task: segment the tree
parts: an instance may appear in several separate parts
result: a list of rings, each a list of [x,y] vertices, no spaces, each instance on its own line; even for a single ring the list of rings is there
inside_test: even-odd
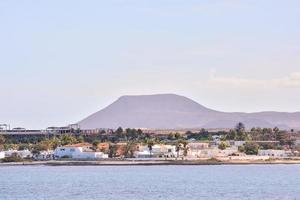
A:
[[[52,148],[54,149],[61,145],[61,143],[60,139],[55,136],[55,138],[54,136],[51,140]]]
[[[20,157],[17,153],[13,153],[10,157],[7,157],[1,160],[4,162],[22,162],[23,160],[24,159]]]
[[[20,151],[24,150],[29,149],[29,145],[27,144],[21,144],[20,146],[19,144],[18,150]]]
[[[98,140],[94,140],[92,143],[94,151],[95,150],[99,149],[98,148],[98,146],[100,142]]]
[[[135,149],[136,145],[135,147],[135,143],[134,141],[130,141],[126,144],[124,152],[124,155],[127,159],[128,157],[132,158],[134,154]]]
[[[109,152],[108,153],[110,158],[111,158],[115,157],[117,148],[116,145],[112,144],[109,144]]]
[[[79,143],[83,143],[84,141],[84,139],[82,135],[80,135],[77,139],[78,144]]]
[[[225,150],[227,145],[226,144],[226,143],[222,141],[218,146],[219,149],[221,150]]]
[[[181,144],[182,143],[178,142],[176,144],[176,149],[175,149],[177,153],[177,159],[179,157],[179,153],[181,149]]]
[[[0,135],[0,145],[5,144],[5,140],[6,141],[4,136],[2,135]]]
[[[187,156],[188,150],[189,149],[187,145],[189,143],[185,140],[180,140],[177,142],[176,149],[177,153],[177,157],[179,157],[179,152],[182,148],[183,152],[183,155],[186,156]]]
[[[245,152],[245,147],[243,146],[239,146],[238,149],[239,152]]]
[[[186,140],[182,140],[181,143],[183,146],[183,155],[186,157],[187,156],[189,147],[187,146],[188,142]]]
[[[285,144],[285,140],[287,139],[286,133],[284,131],[280,131],[275,134],[275,139],[280,142],[280,145],[284,145]]]
[[[154,145],[154,142],[151,140],[150,139],[147,143],[150,154],[150,159],[152,156],[152,149]]]
[[[45,139],[47,140],[44,140],[40,142],[34,146],[34,150],[39,151],[48,151],[48,150],[53,148],[52,145],[52,144],[51,140]]]
[[[174,140],[174,134],[173,133],[169,133],[167,138],[170,140]]]
[[[278,127],[274,127],[273,130],[276,135],[279,131],[280,131]]]
[[[239,122],[236,126],[235,128],[237,132],[245,131],[245,125],[241,122]]]
[[[143,135],[143,131],[140,129],[138,129],[137,132],[138,136],[142,136]]]
[[[117,128],[116,133],[118,138],[123,138],[124,137],[123,132],[123,131],[122,127],[118,127],[118,130]]]
[[[60,140],[61,140],[61,144],[64,145],[73,144],[77,142],[77,140],[74,136],[67,134],[63,134],[65,135],[61,135]]]
[[[235,140],[237,136],[237,134],[236,130],[232,129],[230,129],[230,130],[226,137],[227,140]]]
[[[244,140],[248,137],[246,137],[245,129],[245,125],[241,122],[240,122],[236,125],[235,129],[237,133],[237,139],[240,140]]]
[[[259,145],[255,143],[249,143],[247,142],[244,146],[244,150],[247,155],[257,155],[259,147]]]
[[[175,135],[175,139],[177,140],[181,137],[180,133],[176,132]]]
[[[199,132],[199,134],[203,135],[207,135],[208,133],[208,131],[206,129],[202,128],[201,128]]]

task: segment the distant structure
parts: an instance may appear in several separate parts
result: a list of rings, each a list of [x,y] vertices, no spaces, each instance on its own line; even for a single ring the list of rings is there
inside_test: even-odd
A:
[[[6,124],[0,124],[0,134],[7,135],[58,135],[71,133],[74,134],[78,134],[82,131],[80,131],[80,126],[76,124],[71,124],[67,126],[63,127],[59,127],[53,126],[45,128],[47,129],[36,130],[28,129],[20,127],[18,127],[10,129],[10,125]]]

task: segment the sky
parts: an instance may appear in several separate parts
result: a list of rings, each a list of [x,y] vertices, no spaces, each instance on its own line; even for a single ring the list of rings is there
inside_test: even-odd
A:
[[[300,1],[296,0],[242,0],[187,0],[115,0],[105,1],[53,0],[49,1],[27,0],[0,0],[0,101],[1,105],[0,116],[0,123],[9,123],[11,127],[44,128],[51,126],[62,126],[77,122],[108,105],[123,95],[174,93],[186,96],[209,108],[230,112],[284,111],[293,112],[300,111]]]

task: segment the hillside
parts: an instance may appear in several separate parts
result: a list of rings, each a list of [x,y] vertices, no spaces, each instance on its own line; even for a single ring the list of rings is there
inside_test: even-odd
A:
[[[141,128],[157,128],[161,129],[192,128],[198,128],[202,127],[207,128],[232,128],[237,122],[241,122],[245,123],[247,127],[252,127],[256,126],[265,127],[271,127],[278,126],[282,128],[300,128],[300,112],[294,113],[272,112],[248,113],[228,113],[216,111],[205,107],[194,101],[185,97],[173,94],[161,94],[157,95],[123,96],[107,107],[91,115],[78,123],[83,129],[106,128],[116,128],[120,126],[124,127]]]

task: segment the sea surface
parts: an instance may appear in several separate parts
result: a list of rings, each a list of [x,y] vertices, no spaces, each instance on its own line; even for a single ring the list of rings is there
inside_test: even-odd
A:
[[[177,200],[187,199],[191,200],[208,199],[224,199],[228,200],[237,199],[252,199],[293,200],[300,199],[300,165],[221,165],[219,166],[207,165],[205,166],[65,166],[61,167],[41,166],[28,166],[0,167],[0,200],[88,200],[92,199],[119,200]]]

